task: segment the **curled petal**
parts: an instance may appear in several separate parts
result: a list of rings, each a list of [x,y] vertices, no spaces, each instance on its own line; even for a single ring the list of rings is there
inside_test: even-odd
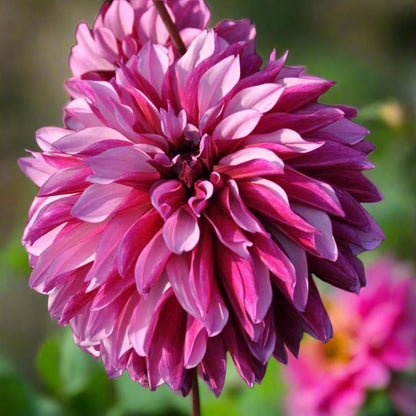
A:
[[[165,181],[158,182],[154,185],[150,191],[150,197],[153,205],[157,210],[161,216],[165,220],[182,205],[185,203],[185,191],[183,185],[180,181],[176,180],[171,180]]]
[[[199,240],[200,232],[197,218],[191,213],[189,209],[185,207],[181,207],[176,212],[172,214],[166,222],[163,228],[163,237],[169,250],[176,254],[182,254],[183,252],[187,252],[193,249]]]
[[[194,184],[195,192],[195,196],[191,197],[188,201],[188,203],[194,214],[199,217],[202,211],[207,207],[209,199],[211,198],[214,192],[214,188],[213,184],[209,181],[200,181]]]

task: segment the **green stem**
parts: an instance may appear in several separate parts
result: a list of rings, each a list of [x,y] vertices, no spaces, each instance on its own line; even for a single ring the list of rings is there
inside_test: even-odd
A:
[[[170,36],[172,41],[180,54],[180,55],[184,55],[187,49],[178,31],[167,10],[163,1],[161,0],[153,0],[153,3],[159,14]]]
[[[194,373],[192,386],[191,391],[191,416],[201,416],[200,403],[200,399],[198,381],[198,370],[199,369],[195,368]]]

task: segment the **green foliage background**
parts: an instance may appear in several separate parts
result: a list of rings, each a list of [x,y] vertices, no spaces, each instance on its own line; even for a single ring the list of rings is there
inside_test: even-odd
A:
[[[47,298],[31,291],[27,286],[29,270],[25,253],[19,242],[27,214],[27,210],[36,190],[17,168],[16,159],[24,154],[24,148],[35,149],[34,130],[45,125],[60,125],[61,109],[67,98],[62,87],[63,80],[69,76],[67,57],[74,40],[75,25],[82,20],[92,21],[100,5],[101,0],[0,0],[0,124],[1,128],[0,143],[0,338],[0,415],[14,416],[99,415],[111,416],[146,415],[185,415],[189,413],[189,400],[178,397],[163,387],[154,394],[131,382],[126,375],[115,381],[107,381],[101,364],[76,348],[67,328],[58,328],[47,315]],[[212,23],[224,18],[248,18],[257,24],[259,54],[266,60],[273,46],[280,54],[289,49],[289,65],[306,65],[307,73],[338,81],[324,98],[324,102],[349,104],[360,109],[359,121],[373,131],[368,139],[376,143],[377,149],[371,158],[378,167],[369,174],[385,195],[385,201],[369,209],[385,231],[387,239],[377,251],[364,259],[390,252],[403,259],[413,261],[416,244],[415,186],[416,172],[416,60],[414,47],[416,39],[416,5],[414,0],[382,0],[341,1],[325,0],[207,0],[213,12]],[[218,400],[202,386],[202,404],[205,415],[284,415],[283,405],[285,384],[280,365],[271,361],[264,383],[251,390],[244,386],[230,364],[224,394]],[[374,397],[369,414],[388,415],[390,411],[383,398]]]

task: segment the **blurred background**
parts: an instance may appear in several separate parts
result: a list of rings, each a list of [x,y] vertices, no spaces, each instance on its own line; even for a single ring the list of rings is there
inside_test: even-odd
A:
[[[77,23],[83,19],[91,23],[101,4],[101,0],[0,0],[0,196],[0,415],[177,415],[188,414],[189,400],[177,397],[164,389],[153,395],[124,377],[114,382],[107,381],[100,365],[73,346],[70,334],[50,320],[47,311],[47,298],[32,291],[26,286],[29,274],[25,252],[20,245],[20,238],[26,220],[28,207],[37,190],[17,168],[16,159],[25,155],[25,148],[36,150],[34,132],[38,127],[61,124],[61,110],[67,98],[62,86],[69,73],[67,59]],[[212,23],[226,17],[236,19],[247,18],[256,24],[258,52],[266,61],[273,47],[279,55],[289,48],[289,65],[306,65],[307,73],[336,81],[336,85],[320,100],[328,104],[347,104],[359,108],[358,122],[372,130],[369,139],[378,146],[371,159],[378,167],[369,174],[385,196],[384,202],[368,208],[385,232],[387,238],[380,248],[363,260],[391,251],[400,259],[413,261],[416,242],[415,182],[416,178],[416,2],[412,0],[294,0],[290,1],[258,0],[208,0],[212,13]],[[248,390],[231,367],[223,396],[218,401],[203,388],[202,395],[204,414],[227,415],[281,415],[285,384],[280,375],[280,366],[272,362],[262,386]]]

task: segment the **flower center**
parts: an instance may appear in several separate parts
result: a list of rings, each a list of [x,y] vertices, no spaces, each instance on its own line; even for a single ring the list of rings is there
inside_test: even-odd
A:
[[[170,141],[170,156],[172,163],[172,167],[171,174],[183,182],[187,188],[191,188],[197,179],[208,179],[210,174],[209,167],[210,166],[208,154],[206,150],[206,140],[202,139],[201,138],[199,131],[196,127],[188,124],[180,137],[173,141]]]
[[[189,188],[191,188],[193,184],[197,179],[201,179],[204,174],[204,167],[200,159],[196,155],[191,152],[180,154],[175,156],[172,160],[173,164],[172,171],[174,176],[176,176],[179,180],[183,181],[185,185]]]

